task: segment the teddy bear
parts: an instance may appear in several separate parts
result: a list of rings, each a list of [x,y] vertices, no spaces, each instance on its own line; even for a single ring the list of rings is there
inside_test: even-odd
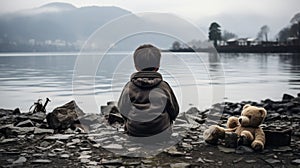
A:
[[[264,120],[267,114],[267,112],[264,108],[260,107],[252,106],[250,104],[246,104],[243,108],[242,112],[240,117],[233,117],[233,116],[228,119],[227,124],[226,123],[227,128],[224,128],[217,125],[213,125],[211,126],[206,130],[204,132],[203,136],[205,141],[208,143],[214,144],[218,142],[219,139],[224,139],[225,137],[225,133],[228,132],[237,134],[238,138],[237,139],[237,145],[251,145],[251,146],[255,151],[259,151],[264,149],[265,141],[265,135],[263,130],[260,126]]]

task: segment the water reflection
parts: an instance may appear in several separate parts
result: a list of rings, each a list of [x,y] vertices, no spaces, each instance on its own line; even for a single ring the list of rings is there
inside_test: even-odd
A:
[[[198,105],[200,109],[210,106],[215,101],[222,101],[224,97],[227,97],[227,101],[260,100],[265,98],[280,99],[283,93],[298,94],[300,87],[300,54],[219,54],[219,58],[215,53],[198,53],[197,57],[194,53],[173,53],[163,58],[160,71],[163,75],[164,79],[169,82],[174,89],[176,96],[182,99],[182,93],[186,94],[188,98],[182,100],[181,108],[185,111],[189,104]],[[31,56],[27,54],[26,56],[0,56],[0,90],[1,108],[13,108],[20,107],[22,111],[27,111],[31,104],[39,98],[44,98],[48,97],[53,101],[48,105],[48,109],[51,110],[56,106],[61,105],[74,98],[74,93],[72,89],[73,71],[76,59],[76,54],[68,56],[64,55],[55,55]],[[94,95],[98,104],[104,104],[109,100],[113,100],[117,99],[124,84],[128,81],[131,74],[135,71],[132,62],[132,58],[130,53],[110,55],[99,65],[95,76],[89,77],[82,77],[82,79],[77,81],[80,87],[76,88],[79,92],[78,96],[87,96]],[[199,100],[194,100],[193,96],[197,93]],[[222,86],[225,82],[225,94]],[[213,101],[213,97],[219,98]]]

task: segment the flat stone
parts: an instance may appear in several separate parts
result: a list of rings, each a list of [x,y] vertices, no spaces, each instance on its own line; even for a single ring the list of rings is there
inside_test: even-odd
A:
[[[244,158],[245,157],[241,157],[235,160],[233,160],[233,163],[237,163],[243,160]]]
[[[67,159],[68,158],[71,156],[68,154],[63,154],[59,157]]]
[[[67,140],[71,137],[75,135],[76,134],[56,134],[49,136],[45,137],[45,140]]]
[[[273,149],[273,152],[285,152],[292,151],[292,148],[288,146],[283,146],[281,147],[276,148],[278,149]]]
[[[8,139],[2,139],[4,140],[0,141],[0,144],[11,143],[16,142],[19,140],[16,138],[10,138]]]
[[[108,144],[110,145],[102,146],[102,147],[106,149],[112,149],[119,150],[123,149],[123,146],[118,144]]]
[[[235,149],[237,150],[235,151],[237,154],[250,153],[254,152],[255,151],[251,148],[247,146],[239,146]]]
[[[84,158],[80,159],[80,162],[83,163],[89,163],[90,161],[91,160],[87,158]]]
[[[91,155],[81,155],[77,158],[80,159],[87,159],[91,158]]]
[[[245,160],[245,162],[249,164],[258,162],[255,160]]]
[[[53,134],[54,132],[54,130],[52,129],[47,129],[35,128],[34,130],[34,134]]]
[[[137,161],[132,161],[134,162],[130,161],[131,162],[127,161],[122,163],[124,164],[122,165],[127,166],[136,166],[141,164],[141,162]]]
[[[51,160],[45,159],[38,159],[34,160],[30,163],[39,164],[48,164],[52,162]]]
[[[145,164],[151,164],[153,162],[151,160],[143,159],[141,162]]]
[[[269,158],[271,159],[266,159],[265,161],[270,164],[281,163],[281,161],[277,159]]]
[[[175,164],[170,164],[170,167],[173,168],[185,168],[190,167],[190,164],[188,163],[173,163]]]
[[[234,153],[237,151],[233,148],[229,148],[218,145],[218,149],[222,152],[227,153]]]
[[[165,150],[165,152],[172,156],[183,156],[187,154],[185,152],[181,152],[176,149],[177,148],[173,146]]]
[[[35,127],[13,127],[12,126],[11,131],[18,134],[26,134],[32,132],[34,132]]]
[[[101,162],[102,165],[122,165],[122,163],[123,163],[121,159],[114,159],[110,160],[106,159],[102,159]]]
[[[198,158],[196,162],[198,162],[205,163],[205,162],[202,158]]]
[[[24,164],[27,160],[26,158],[22,156],[23,157],[21,157],[14,161],[13,162],[14,165],[20,165]]]
[[[300,159],[295,159],[290,162],[295,165],[300,165]]]
[[[203,160],[207,163],[214,163],[215,161],[214,160],[206,159],[204,158]]]
[[[29,119],[18,123],[16,126],[19,127],[34,127],[34,126],[33,122]]]

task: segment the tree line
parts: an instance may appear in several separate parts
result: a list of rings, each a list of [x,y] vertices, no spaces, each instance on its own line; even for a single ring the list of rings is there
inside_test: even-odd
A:
[[[294,15],[290,21],[290,24],[279,31],[276,36],[276,41],[282,43],[286,42],[290,39],[300,39],[300,13],[298,13]],[[214,46],[217,46],[219,41],[226,41],[230,39],[237,38],[238,36],[234,33],[224,30],[222,34],[221,29],[221,28],[220,24],[216,22],[212,22],[209,27],[208,38],[209,40],[213,42]],[[265,25],[261,26],[259,31],[258,31],[256,39],[260,41],[264,41],[268,42],[269,40],[269,36],[270,28],[268,25]],[[182,48],[181,44],[177,41],[175,41],[172,45],[172,49],[175,50]]]

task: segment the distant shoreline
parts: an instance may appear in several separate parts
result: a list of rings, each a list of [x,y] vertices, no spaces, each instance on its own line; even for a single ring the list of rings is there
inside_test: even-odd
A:
[[[197,49],[187,48],[183,48],[175,50],[173,49],[167,50],[163,50],[166,52],[207,52],[212,52],[216,51],[222,53],[300,53],[300,46],[296,45],[276,46],[267,46],[255,45],[253,46],[218,46],[214,48],[201,48]]]

